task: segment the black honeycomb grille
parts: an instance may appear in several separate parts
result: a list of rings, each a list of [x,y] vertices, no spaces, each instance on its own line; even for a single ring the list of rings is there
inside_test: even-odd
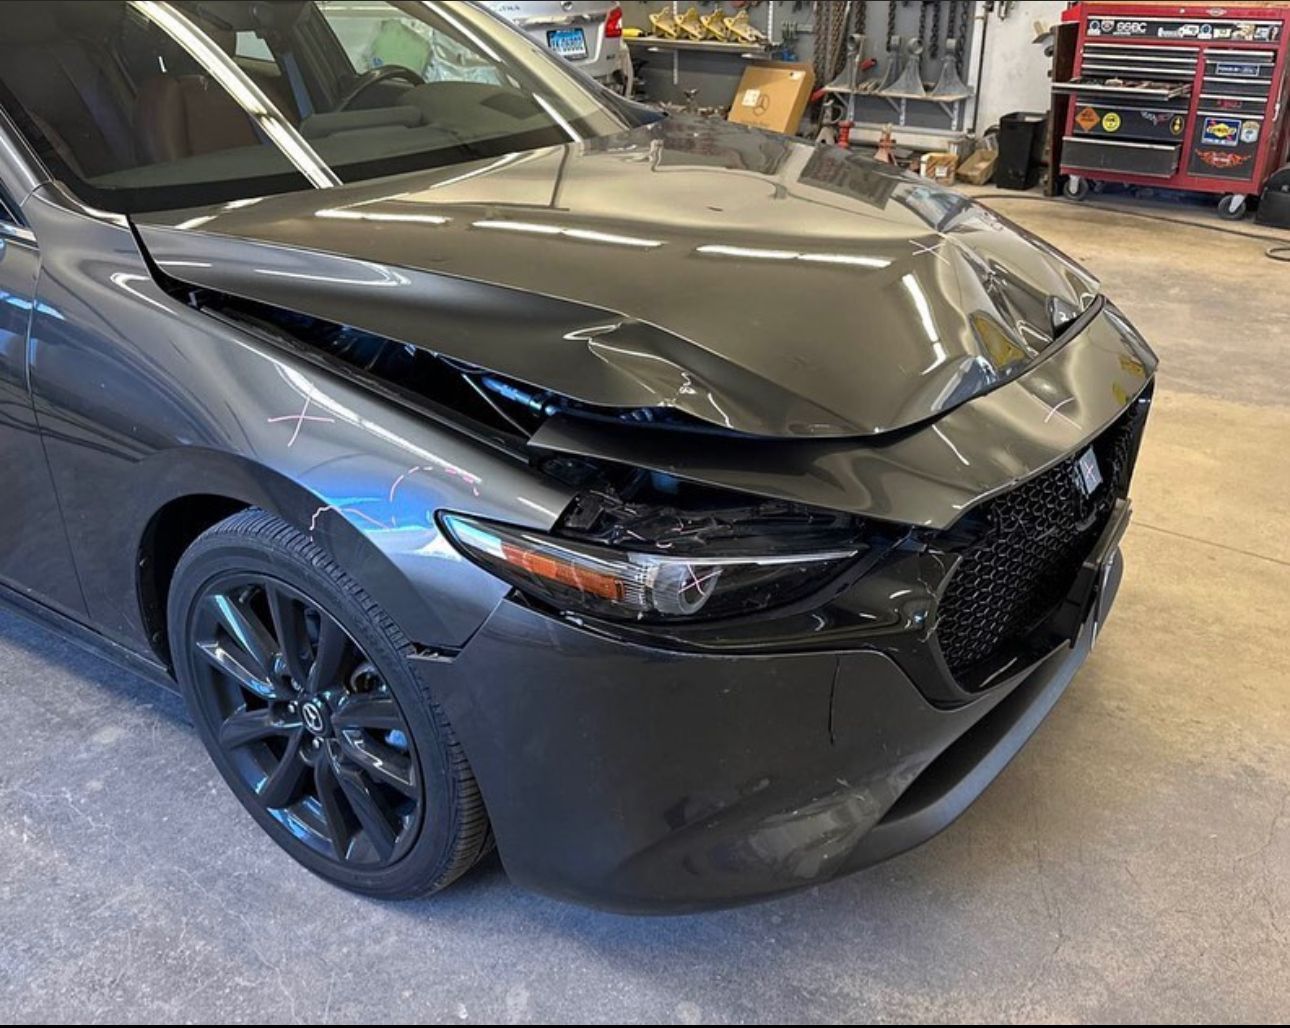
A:
[[[981,669],[991,664],[1004,650],[1030,636],[1047,621],[1068,593],[1083,562],[1096,543],[1111,514],[1116,498],[1126,494],[1147,401],[1139,400],[1093,444],[1105,482],[1090,498],[1080,487],[1077,468],[1078,454],[990,501],[973,513],[975,540],[961,548],[962,557],[938,606],[936,637],[950,671],[963,687],[972,689]]]

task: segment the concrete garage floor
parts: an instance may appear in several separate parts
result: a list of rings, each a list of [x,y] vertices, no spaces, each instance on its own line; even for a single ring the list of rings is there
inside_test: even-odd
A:
[[[583,910],[517,891],[494,860],[433,902],[383,906],[334,891],[295,866],[263,837],[218,780],[176,701],[16,618],[0,617],[0,1020],[174,1021],[750,1022],[884,1020],[1274,1021],[1290,1016],[1290,440],[1290,268],[1263,257],[1264,243],[1114,212],[999,198],[998,208],[1087,263],[1159,349],[1165,365],[1136,486],[1137,518],[1125,542],[1129,566],[1116,613],[1086,669],[1022,754],[957,825],[920,850],[849,879],[758,907],[677,919],[632,920]]]

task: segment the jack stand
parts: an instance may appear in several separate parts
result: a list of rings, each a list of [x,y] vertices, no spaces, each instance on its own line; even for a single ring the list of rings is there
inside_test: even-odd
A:
[[[899,36],[892,36],[889,41],[889,47],[887,55],[887,64],[883,77],[876,90],[880,94],[890,89],[901,76],[901,54],[904,48],[904,39]]]
[[[891,132],[891,127],[889,123],[884,128],[878,142],[878,146],[873,159],[891,165],[895,164],[893,149],[895,142]]]
[[[962,80],[958,72],[955,59],[959,41],[955,39],[947,39],[946,44],[946,52],[936,84],[932,88],[930,95],[939,100],[946,101],[966,99],[972,95],[972,91]]]
[[[920,40],[909,40],[906,47],[907,55],[899,77],[887,88],[880,88],[879,93],[887,96],[923,97],[927,95],[921,75],[921,61],[922,45]]]

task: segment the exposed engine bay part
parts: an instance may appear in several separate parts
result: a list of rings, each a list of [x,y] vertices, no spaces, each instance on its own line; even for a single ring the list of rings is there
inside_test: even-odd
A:
[[[683,555],[714,551],[728,556],[776,554],[789,548],[797,552],[860,547],[866,530],[863,521],[852,514],[816,509],[781,500],[763,500],[698,485],[656,472],[634,470],[615,486],[580,492],[556,526],[561,535],[603,545],[628,549],[645,547]]]
[[[531,387],[480,367],[358,329],[214,291],[186,286],[154,268],[158,281],[178,299],[322,363],[345,364],[369,386],[505,450],[579,490],[615,488],[617,498],[630,503],[636,498],[622,483],[643,469],[666,507],[669,482],[682,482],[899,524],[946,528],[977,503],[1046,467],[1108,425],[1130,399],[1140,393],[1156,363],[1154,353],[1114,307],[1101,301],[1082,313],[1058,304],[1044,318],[1063,325],[1065,342],[1010,389],[994,390],[920,428],[892,432],[874,444],[855,439],[768,439],[722,430],[674,409],[602,408]],[[1004,425],[1014,441],[1007,453],[989,445]],[[1112,389],[1088,390],[1088,381],[1112,381]],[[587,523],[588,531],[616,531]]]
[[[434,414],[439,407],[468,418],[494,436],[499,434],[511,443],[525,443],[547,419],[561,413],[603,423],[620,423],[676,429],[703,434],[737,435],[673,408],[604,408],[569,399],[547,390],[535,389],[479,367],[361,329],[253,301],[188,286],[159,273],[159,279],[171,294],[199,310],[228,319],[279,342],[340,362],[364,374],[369,383],[375,382]]]

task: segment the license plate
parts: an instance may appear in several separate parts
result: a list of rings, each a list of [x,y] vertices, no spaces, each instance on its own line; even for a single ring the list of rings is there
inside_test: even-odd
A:
[[[549,48],[562,57],[572,60],[585,59],[588,55],[584,31],[582,28],[569,28],[567,29],[555,29],[547,31],[547,43]]]

